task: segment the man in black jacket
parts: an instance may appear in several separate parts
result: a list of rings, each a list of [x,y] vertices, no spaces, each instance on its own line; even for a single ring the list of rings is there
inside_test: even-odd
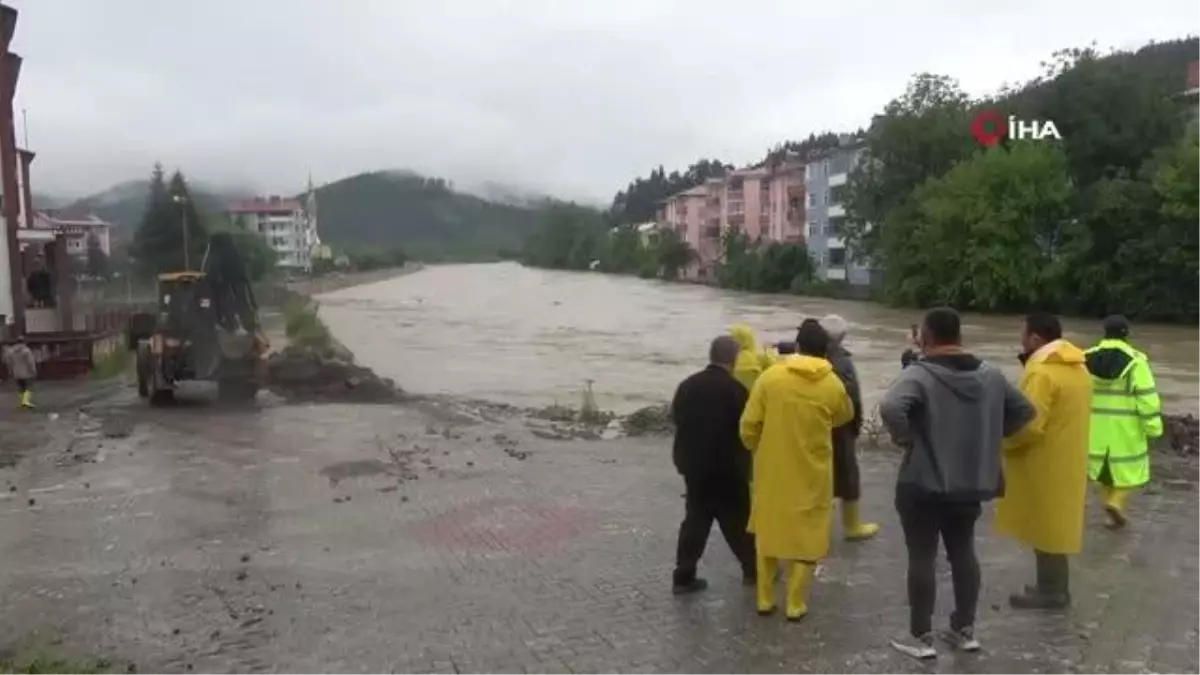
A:
[[[673,576],[673,593],[681,594],[704,590],[708,582],[696,576],[697,565],[704,551],[713,521],[717,521],[727,543],[742,565],[744,582],[751,585],[755,582],[755,560],[753,536],[747,532],[749,512],[749,469],[750,455],[739,438],[739,422],[748,397],[746,389],[731,375],[740,347],[731,337],[722,336],[713,340],[710,347],[708,367],[684,380],[678,387],[671,405],[671,414],[676,430],[673,448],[674,462],[686,485],[685,516],[680,528],[676,565]]]

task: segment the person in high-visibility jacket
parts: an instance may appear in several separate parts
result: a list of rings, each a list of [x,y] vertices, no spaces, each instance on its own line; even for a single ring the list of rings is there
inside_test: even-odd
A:
[[[1117,529],[1127,525],[1127,501],[1131,492],[1147,484],[1150,477],[1150,441],[1161,436],[1164,432],[1160,401],[1147,357],[1128,343],[1129,323],[1123,316],[1109,316],[1103,323],[1104,339],[1086,352],[1086,363],[1093,380],[1093,395],[1091,411],[1088,476],[1098,483],[1109,520],[1108,527]]]

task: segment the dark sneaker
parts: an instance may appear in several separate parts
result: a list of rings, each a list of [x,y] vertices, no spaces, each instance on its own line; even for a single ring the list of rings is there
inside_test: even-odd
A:
[[[948,630],[943,636],[945,640],[955,649],[966,652],[977,652],[981,650],[981,645],[974,635],[973,627],[967,626],[956,630],[952,629]]]
[[[934,639],[932,633],[927,633],[920,636],[907,635],[891,640],[891,646],[902,654],[921,660],[937,658],[937,652],[934,646]]]
[[[1008,604],[1015,609],[1041,609],[1054,610],[1067,608],[1070,604],[1070,596],[1066,593],[1057,592],[1051,593],[1040,591],[1035,587],[1027,587],[1023,593],[1010,595]]]
[[[682,584],[677,583],[673,585],[672,591],[674,595],[683,595],[703,591],[708,587],[707,580],[700,578],[695,578],[688,583]]]

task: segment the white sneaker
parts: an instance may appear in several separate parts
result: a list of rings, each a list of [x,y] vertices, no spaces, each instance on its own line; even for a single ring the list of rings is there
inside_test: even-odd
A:
[[[973,627],[968,626],[957,630],[951,629],[946,631],[943,637],[955,649],[966,652],[977,652],[981,650],[981,645],[974,635]]]
[[[934,644],[933,634],[927,633],[920,636],[905,636],[896,638],[891,641],[891,646],[900,652],[911,657],[922,660],[926,660],[936,658],[937,654]]]

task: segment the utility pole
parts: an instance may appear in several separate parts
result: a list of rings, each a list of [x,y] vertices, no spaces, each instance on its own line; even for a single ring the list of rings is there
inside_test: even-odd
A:
[[[190,271],[189,248],[190,243],[189,238],[187,215],[187,199],[185,196],[176,194],[172,198],[175,203],[180,205],[182,226],[183,242],[184,271]]]

